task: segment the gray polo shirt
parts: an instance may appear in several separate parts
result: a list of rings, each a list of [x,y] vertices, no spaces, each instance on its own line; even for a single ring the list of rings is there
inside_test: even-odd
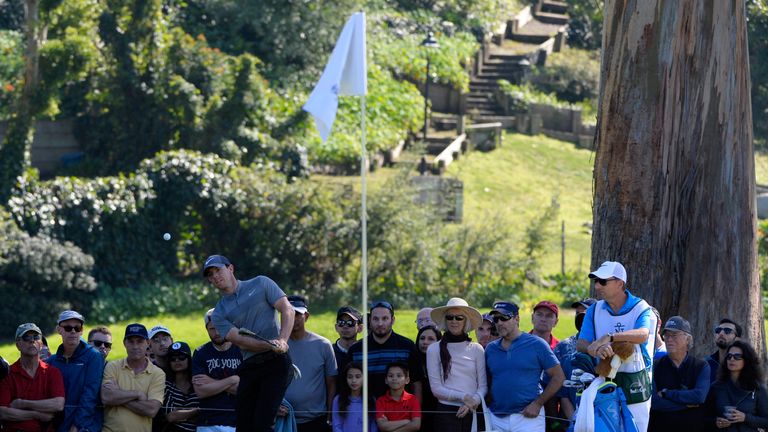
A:
[[[288,345],[292,360],[301,371],[301,378],[293,380],[286,391],[285,397],[290,403],[294,409],[297,423],[305,423],[325,415],[327,410],[326,399],[326,377],[335,377],[337,373],[337,367],[332,345],[328,339],[314,333],[308,332],[302,340],[288,339]]]
[[[259,276],[246,281],[238,281],[234,294],[222,296],[216,306],[211,318],[219,334],[224,338],[233,327],[248,329],[269,340],[275,339],[279,336],[280,327],[278,313],[274,306],[279,299],[286,296],[274,281],[265,276]],[[252,351],[242,350],[243,358],[245,360],[254,355]]]

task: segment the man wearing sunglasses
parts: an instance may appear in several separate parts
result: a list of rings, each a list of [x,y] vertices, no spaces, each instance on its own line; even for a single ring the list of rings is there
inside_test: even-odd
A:
[[[66,404],[63,414],[63,420],[56,429],[60,432],[68,432],[72,430],[85,431],[97,431],[102,429],[102,411],[95,406],[100,405],[99,394],[105,363],[104,358],[101,353],[82,339],[85,318],[75,310],[65,310],[59,315],[56,330],[62,338],[62,343],[55,354],[46,361],[60,370],[63,376],[66,393]]]
[[[577,344],[577,349],[599,360],[604,359],[610,360],[614,354],[611,346],[611,342],[629,342],[635,345],[635,352],[631,360],[624,362],[620,367],[615,382],[623,389],[627,399],[627,404],[640,432],[647,431],[652,394],[651,381],[652,357],[654,352],[655,336],[655,319],[648,304],[642,299],[631,294],[626,288],[627,272],[620,262],[606,261],[596,270],[588,275],[594,281],[596,296],[602,300],[587,309]]]
[[[19,326],[15,332],[16,346],[20,353],[20,359],[10,366],[10,374],[0,382],[0,429],[11,431],[39,431],[48,432],[53,431],[52,422],[54,416],[64,408],[65,395],[64,384],[60,371],[44,362],[39,358],[42,347],[42,333],[38,326],[32,323],[27,323]]]
[[[486,425],[487,430],[495,430],[507,432],[545,431],[544,403],[554,397],[565,380],[565,376],[557,359],[549,346],[542,338],[521,331],[519,327],[519,307],[513,302],[496,302],[490,313],[501,338],[488,344],[485,351],[486,369],[488,375],[491,399],[489,404],[491,425]],[[550,379],[543,391],[540,379],[544,371]]]
[[[337,312],[335,329],[339,337],[333,345],[334,354],[336,359],[337,365],[341,365],[345,359],[349,348],[358,340],[358,336],[363,330],[362,315],[355,308],[348,306],[343,306]],[[339,377],[339,379],[347,379],[344,377]]]
[[[718,350],[705,359],[710,367],[710,382],[713,383],[717,380],[717,373],[721,364],[725,359],[728,348],[735,340],[739,340],[742,334],[742,327],[731,319],[727,318],[722,318],[714,330],[715,343]]]
[[[110,330],[105,326],[99,326],[90,330],[88,334],[88,343],[99,351],[102,355],[105,361],[111,351],[112,345],[112,335]]]

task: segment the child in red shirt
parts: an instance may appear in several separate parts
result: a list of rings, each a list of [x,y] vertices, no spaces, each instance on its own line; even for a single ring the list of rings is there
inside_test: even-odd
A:
[[[376,400],[376,421],[380,431],[385,432],[415,432],[419,430],[421,425],[421,407],[416,397],[403,389],[409,382],[409,374],[407,365],[397,362],[388,365],[385,381],[389,388],[388,392]]]

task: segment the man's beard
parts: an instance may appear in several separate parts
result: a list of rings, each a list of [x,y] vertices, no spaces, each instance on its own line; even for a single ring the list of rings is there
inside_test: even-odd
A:
[[[726,341],[722,340],[718,340],[717,339],[716,344],[719,349],[723,349],[727,348],[729,344]]]

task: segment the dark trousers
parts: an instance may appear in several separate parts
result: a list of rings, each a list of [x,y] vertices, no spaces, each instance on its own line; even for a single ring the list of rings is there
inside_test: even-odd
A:
[[[473,417],[472,411],[462,418],[457,418],[456,416],[457,412],[460,407],[456,406],[446,405],[438,402],[436,406],[437,413],[432,416],[433,431],[438,432],[471,432]]]
[[[328,425],[326,416],[322,416],[314,419],[308,422],[302,423],[297,423],[297,432],[330,432],[332,428]]]
[[[254,356],[243,362],[238,372],[240,379],[237,395],[236,410],[236,430],[242,432],[267,432],[272,431],[275,417],[292,377],[291,372],[292,362],[288,354],[278,354],[271,351]]]

